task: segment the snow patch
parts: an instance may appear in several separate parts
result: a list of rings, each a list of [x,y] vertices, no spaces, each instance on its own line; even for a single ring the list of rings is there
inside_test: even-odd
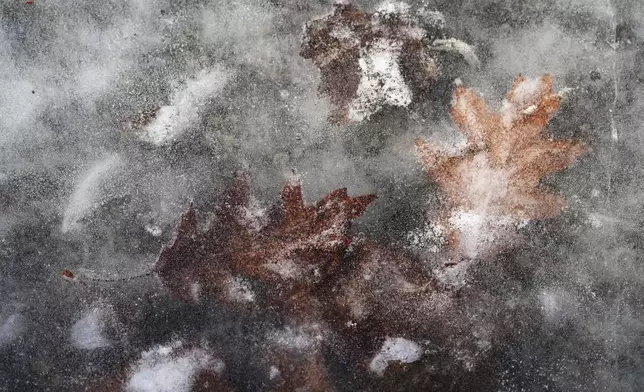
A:
[[[162,229],[158,226],[151,224],[149,224],[144,226],[145,231],[149,233],[151,235],[155,237],[159,237],[162,233]]]
[[[261,230],[265,226],[268,221],[267,210],[255,197],[251,197],[247,206],[241,209],[241,213],[244,221],[248,223],[250,227],[257,231]]]
[[[526,79],[519,83],[512,91],[511,95],[503,101],[501,111],[503,123],[506,127],[508,127],[521,116],[530,114],[536,110],[542,90],[542,83],[540,78],[536,78],[532,79]]]
[[[198,73],[195,78],[188,80],[182,88],[177,88],[172,96],[170,105],[164,106],[159,109],[154,120],[144,127],[140,135],[142,140],[157,146],[163,145],[173,140],[197,122],[199,118],[199,112],[208,99],[221,91],[230,79],[231,73],[218,66],[211,69],[203,70]]]
[[[202,349],[196,349],[182,350],[182,341],[177,341],[165,346],[160,346],[142,353],[141,358],[136,365],[126,384],[126,391],[131,392],[189,392],[197,376],[200,371],[210,369],[219,374],[225,369],[222,361],[213,358]]]
[[[111,346],[111,341],[104,336],[106,320],[109,316],[104,308],[96,307],[84,313],[82,317],[72,326],[70,340],[73,346],[80,349],[91,350]]]
[[[230,279],[226,282],[227,286],[227,299],[236,302],[255,302],[255,294],[250,285],[249,282],[239,277],[235,277]]]
[[[201,296],[203,289],[202,285],[198,282],[192,282],[190,285],[190,294],[193,300],[193,301],[197,302]]]
[[[480,251],[494,245],[494,243],[512,228],[518,226],[518,221],[509,216],[489,214],[484,211],[456,211],[449,217],[449,224],[459,231],[459,244],[465,255],[471,258],[476,258]]]
[[[277,367],[273,365],[273,366],[270,367],[269,374],[269,379],[272,380],[280,376],[281,372],[278,367]]]
[[[528,220],[520,220],[502,213],[498,202],[504,198],[510,186],[511,173],[507,170],[493,169],[486,152],[481,152],[475,156],[470,165],[461,168],[459,174],[467,186],[462,196],[466,205],[472,208],[454,210],[447,219],[446,225],[459,232],[459,245],[464,254],[468,257],[473,258],[477,257],[480,252],[495,246],[495,242],[501,238],[506,237],[526,224]]]
[[[383,105],[401,106],[406,107],[412,102],[412,94],[405,82],[400,69],[399,60],[402,48],[400,43],[392,40],[380,39],[368,48],[362,49],[359,63],[362,73],[357,92],[357,96],[351,104],[349,111],[349,118],[354,121],[362,121],[381,109]]]
[[[393,338],[387,337],[379,353],[371,360],[369,367],[370,371],[381,377],[384,375],[386,369],[389,365],[389,363],[395,361],[403,363],[411,363],[419,360],[423,354],[423,349],[418,343],[399,337]]]
[[[378,6],[376,10],[378,13],[387,14],[392,14],[405,15],[409,14],[411,7],[407,4],[403,2],[389,1],[385,1]]]
[[[0,347],[1,347],[9,343],[15,339],[19,336],[23,329],[23,323],[22,318],[18,313],[8,316],[0,326]]]
[[[533,103],[534,100],[536,100],[541,89],[541,78],[535,78],[533,79],[526,79],[519,83],[513,91],[510,98],[514,103],[523,105],[524,106],[528,106]]]

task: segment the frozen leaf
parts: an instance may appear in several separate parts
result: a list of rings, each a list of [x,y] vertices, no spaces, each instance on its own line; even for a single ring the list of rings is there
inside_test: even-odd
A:
[[[324,359],[320,353],[316,353],[303,356],[294,355],[287,352],[278,350],[272,354],[272,365],[269,371],[269,378],[271,382],[270,391],[304,391],[329,392],[334,390],[330,381],[327,368]]]
[[[467,60],[477,60],[469,45],[454,39],[445,40],[441,31],[443,23],[442,15],[422,9],[412,11],[411,7],[401,2],[388,2],[372,13],[362,11],[350,4],[336,2],[333,14],[306,23],[301,53],[304,58],[311,59],[321,72],[320,93],[329,97],[336,109],[332,117],[337,121],[360,121],[368,118],[386,105],[407,107],[416,98],[426,93],[431,82],[436,79],[438,72],[434,58],[436,53],[442,51],[458,52]]]
[[[211,281],[219,282],[231,276],[224,262],[220,262],[220,254],[211,254],[205,266],[206,252],[205,245],[206,237],[198,230],[197,217],[192,205],[190,205],[189,209],[181,218],[175,239],[172,245],[163,249],[157,261],[155,271],[167,287],[181,298],[196,300],[200,297],[204,282]]]
[[[482,97],[475,92],[461,86],[457,88],[451,114],[460,131],[467,139],[468,148],[464,154],[451,156],[442,151],[433,143],[421,140],[416,141],[418,152],[431,180],[437,183],[442,194],[443,208],[439,223],[444,228],[453,247],[468,257],[475,257],[482,251],[489,251],[503,244],[502,239],[511,236],[517,227],[532,219],[543,219],[557,216],[565,205],[565,199],[546,190],[539,184],[542,178],[568,167],[584,152],[584,145],[574,140],[553,140],[547,133],[548,122],[558,107],[560,96],[552,92],[552,79],[547,75],[537,80],[528,80],[520,76],[514,84],[499,112],[490,111]]]
[[[192,207],[182,217],[174,243],[162,251],[155,269],[170,289],[184,298],[197,297],[202,289],[230,292],[231,284],[240,278],[255,279],[278,284],[278,288],[308,287],[329,277],[338,266],[351,240],[349,232],[351,221],[362,215],[369,204],[375,199],[374,195],[349,197],[346,189],[335,190],[316,204],[304,203],[301,186],[298,182],[290,182],[283,189],[280,203],[267,213],[253,205],[250,195],[247,176],[243,174],[236,177],[233,185],[222,197],[216,210],[215,222],[203,230],[198,227],[196,215]],[[246,286],[245,291],[249,296],[251,292]]]
[[[357,330],[362,333],[395,334],[401,331],[416,330],[430,326],[438,326],[438,319],[446,316],[445,309],[453,304],[453,299],[438,286],[436,281],[425,273],[419,261],[410,258],[403,252],[389,248],[385,248],[372,244],[366,244],[356,251],[353,269],[338,282],[335,298],[336,314],[334,322],[341,323],[340,328],[346,331]]]
[[[308,205],[304,203],[300,183],[290,183],[284,187],[282,194],[282,204],[272,221],[254,237],[257,245],[250,248],[246,247],[246,251],[238,253],[240,264],[250,265],[261,259],[261,268],[260,275],[271,276],[280,275],[284,278],[299,277],[310,274],[323,276],[328,268],[332,268],[338,264],[343,253],[350,242],[349,231],[351,221],[362,215],[369,204],[376,198],[372,195],[361,196],[353,198],[348,196],[346,188],[335,190],[316,204]]]

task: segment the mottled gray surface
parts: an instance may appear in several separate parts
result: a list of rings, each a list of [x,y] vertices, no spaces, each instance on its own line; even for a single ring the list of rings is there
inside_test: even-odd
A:
[[[428,6],[444,13],[450,34],[473,45],[482,63],[479,70],[443,63],[443,76],[431,98],[417,110],[387,109],[363,124],[332,128],[327,122],[329,103],[317,95],[318,68],[298,55],[301,29],[305,21],[331,11],[326,1],[273,0],[201,1],[140,0],[87,2],[61,0],[25,2],[5,0],[0,10],[0,391],[78,390],[85,380],[111,372],[149,348],[176,338],[206,338],[237,359],[227,365],[240,390],[257,390],[250,353],[239,348],[258,347],[264,320],[250,324],[216,305],[191,307],[171,299],[154,279],[83,287],[60,279],[63,268],[87,268],[109,274],[133,275],[151,266],[190,201],[205,212],[236,169],[249,170],[258,201],[271,203],[293,167],[302,175],[306,199],[314,201],[336,188],[348,186],[350,194],[377,192],[379,199],[355,228],[386,244],[403,242],[408,232],[423,225],[425,204],[435,198],[435,188],[426,180],[413,149],[413,137],[448,139],[455,131],[448,114],[452,79],[457,77],[498,105],[518,73],[533,77],[550,72],[558,89],[573,89],[549,127],[556,137],[582,139],[591,150],[572,167],[547,181],[569,200],[569,208],[561,218],[528,225],[529,243],[519,250],[507,252],[491,262],[477,264],[470,273],[483,294],[464,309],[474,316],[487,312],[507,314],[512,332],[493,342],[492,370],[478,375],[482,384],[499,391],[584,390],[638,391],[644,387],[644,247],[642,227],[644,128],[644,2],[623,0],[427,1]],[[171,103],[173,93],[205,67],[222,66],[230,79],[220,91],[197,103],[196,118],[175,141],[159,147],[140,142],[126,124],[140,112]],[[103,317],[110,319],[99,337],[73,326],[84,316]],[[335,365],[339,390],[353,390],[341,362]],[[441,375],[458,385],[463,370],[447,367]],[[504,309],[486,309],[485,297],[489,296]],[[361,1],[362,8],[374,7],[375,2]]]

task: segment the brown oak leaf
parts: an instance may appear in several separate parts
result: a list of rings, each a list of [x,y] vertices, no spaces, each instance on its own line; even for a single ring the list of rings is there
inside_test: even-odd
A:
[[[276,289],[293,295],[296,290],[308,289],[330,277],[340,264],[344,253],[351,242],[350,229],[351,221],[362,215],[375,196],[369,195],[349,197],[346,188],[336,190],[315,204],[304,203],[301,186],[297,181],[290,182],[282,189],[281,202],[268,211],[258,208],[250,196],[248,179],[245,173],[237,176],[232,187],[223,195],[216,210],[216,220],[205,229],[199,229],[195,213],[191,206],[181,220],[174,243],[163,250],[158,260],[156,270],[167,286],[181,297],[187,299],[198,296],[199,290],[204,289],[215,291],[224,299],[234,300],[239,288],[239,279],[258,280],[269,283]]]
[[[584,152],[584,145],[574,140],[554,140],[547,134],[547,124],[559,106],[560,96],[552,92],[552,78],[547,75],[537,80],[529,80],[523,77],[517,78],[500,111],[490,111],[482,97],[475,92],[461,86],[457,88],[451,114],[460,131],[467,140],[467,150],[463,153],[453,157],[442,151],[433,143],[421,140],[416,141],[418,152],[431,180],[436,182],[440,189],[443,205],[439,223],[443,227],[452,247],[468,257],[475,257],[503,245],[503,239],[511,236],[518,226],[529,220],[551,218],[560,214],[566,202],[563,198],[549,192],[540,185],[540,179],[568,167]]]
[[[440,320],[446,318],[450,306],[454,304],[453,298],[446,291],[441,289],[437,281],[424,272],[420,262],[409,257],[401,251],[372,244],[366,244],[358,249],[355,256],[355,267],[338,282],[335,298],[334,315],[330,317],[343,332],[358,331],[361,336],[381,336],[394,335],[404,331],[425,331],[439,325]]]
[[[266,359],[270,366],[268,373],[268,391],[305,391],[330,392],[335,390],[329,375],[329,371],[320,344],[323,339],[315,325],[281,331],[268,339],[270,351]]]
[[[329,97],[335,109],[331,119],[337,122],[360,121],[377,112],[385,105],[406,107],[417,97],[428,92],[428,87],[437,76],[438,71],[434,55],[436,51],[456,51],[472,62],[478,62],[469,45],[454,39],[443,39],[441,31],[443,23],[441,14],[423,9],[413,9],[404,3],[386,4],[371,13],[362,11],[353,5],[342,2],[334,4],[334,11],[329,15],[306,23],[300,56],[312,60],[321,71],[320,94]]]

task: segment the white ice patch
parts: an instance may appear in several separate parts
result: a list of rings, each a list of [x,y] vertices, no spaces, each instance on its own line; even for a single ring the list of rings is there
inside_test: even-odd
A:
[[[535,78],[533,79],[526,79],[517,85],[515,89],[513,89],[512,94],[512,100],[518,103],[526,105],[532,103],[536,98],[540,90],[541,86],[541,78]]]
[[[403,363],[411,363],[420,359],[423,354],[423,350],[421,346],[415,342],[400,337],[394,338],[387,337],[379,353],[371,360],[369,367],[370,371],[381,377],[383,376],[390,362],[397,361]]]
[[[333,28],[330,32],[330,36],[337,39],[341,41],[351,42],[355,46],[359,45],[359,40],[355,33],[350,29],[346,26],[341,25]]]
[[[545,290],[540,293],[539,297],[541,304],[541,308],[545,316],[550,319],[554,318],[559,311],[560,310],[560,306],[558,302],[557,294],[551,291]]]
[[[378,6],[376,10],[378,13],[387,14],[407,15],[411,8],[409,5],[403,2],[391,1],[385,1]]]
[[[193,301],[198,302],[201,296],[203,289],[202,284],[198,282],[193,282],[191,283],[190,284],[190,294]]]
[[[281,373],[278,367],[277,367],[273,365],[273,366],[270,367],[269,372],[269,379],[272,380],[278,377]]]
[[[91,165],[81,178],[72,194],[67,206],[64,212],[62,225],[61,229],[63,233],[79,228],[81,219],[94,208],[97,206],[96,199],[99,190],[99,186],[104,177],[119,164],[119,159],[117,155],[111,155],[106,158],[100,160]]]
[[[18,314],[12,314],[4,320],[0,326],[0,347],[1,347],[9,343],[15,339],[19,336],[23,329],[23,324],[21,316]]]
[[[251,228],[258,231],[263,228],[266,224],[268,220],[267,213],[267,209],[261,205],[259,201],[255,198],[251,197],[247,206],[241,211],[244,221],[248,223]]]
[[[479,252],[483,249],[493,245],[507,230],[518,225],[518,221],[513,218],[508,216],[489,214],[477,211],[455,211],[450,217],[449,222],[451,226],[458,230],[459,234],[459,243],[462,250],[467,257],[476,258]]]
[[[351,104],[349,111],[349,118],[354,121],[362,121],[381,109],[383,105],[402,106],[408,106],[412,101],[412,94],[405,82],[400,69],[399,60],[401,49],[401,44],[391,40],[382,39],[377,41],[367,49],[362,49],[359,63],[362,73],[357,92],[357,96]]]
[[[471,206],[481,206],[486,209],[491,204],[503,198],[507,193],[511,176],[510,172],[506,170],[494,169],[490,161],[486,152],[479,152],[472,160],[471,164],[465,167],[462,167],[459,173],[467,186],[464,196]]]
[[[407,247],[411,250],[420,254],[423,254],[428,252],[433,253],[437,253],[446,242],[445,233],[445,229],[442,225],[431,222],[427,222],[424,226],[412,231],[407,234]]]
[[[151,224],[149,224],[144,226],[145,231],[149,233],[151,235],[155,237],[157,237],[161,235],[162,233],[162,229],[158,226]]]
[[[227,299],[236,302],[253,302],[255,299],[255,294],[250,285],[249,282],[239,277],[229,279],[226,283],[227,285]]]
[[[199,118],[199,112],[208,99],[220,92],[227,83],[231,74],[218,66],[213,68],[200,71],[195,78],[188,80],[182,88],[177,88],[172,96],[170,104],[159,109],[153,121],[144,127],[140,135],[141,139],[154,145],[160,146],[173,140],[197,122]]]
[[[214,359],[202,349],[195,349],[180,351],[182,343],[178,341],[166,346],[159,346],[143,353],[128,380],[126,386],[126,391],[131,392],[189,392],[199,372],[210,368],[219,374],[223,369],[223,362]]]
[[[475,258],[481,250],[489,249],[499,239],[513,232],[528,222],[524,220],[519,220],[502,213],[497,202],[503,199],[508,191],[511,172],[504,170],[492,169],[486,152],[481,152],[475,156],[470,165],[462,168],[459,174],[467,186],[462,196],[471,209],[453,210],[446,223],[448,225],[459,233],[459,243],[462,251],[467,257]]]
[[[595,228],[602,228],[600,227],[604,226],[604,221],[596,214],[590,213],[592,214],[588,214],[588,220],[592,227]]]
[[[105,321],[108,316],[103,308],[97,307],[89,310],[72,326],[71,331],[70,340],[73,346],[80,349],[91,350],[111,346],[111,341],[104,336],[105,328]]]

